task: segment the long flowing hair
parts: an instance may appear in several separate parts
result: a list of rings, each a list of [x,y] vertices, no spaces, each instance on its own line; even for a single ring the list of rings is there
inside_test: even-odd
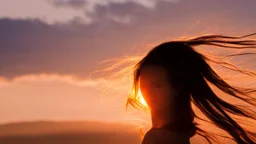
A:
[[[240,144],[256,144],[256,132],[248,129],[242,126],[243,119],[248,119],[255,122],[256,120],[256,88],[247,88],[231,85],[216,73],[207,62],[211,62],[229,70],[241,73],[254,78],[256,74],[252,71],[243,70],[232,64],[227,62],[214,60],[194,50],[199,46],[208,46],[220,48],[243,50],[244,49],[256,49],[256,41],[253,39],[244,39],[256,35],[256,33],[239,37],[219,35],[207,35],[185,40],[171,41],[163,43],[155,47],[143,58],[134,66],[133,75],[133,87],[127,100],[126,109],[129,104],[137,108],[147,111],[148,109],[141,101],[139,97],[139,83],[140,71],[143,65],[147,62],[153,64],[158,64],[163,63],[156,58],[168,58],[165,60],[163,65],[172,67],[177,71],[176,75],[182,75],[183,79],[182,82],[186,82],[190,88],[190,100],[206,117],[214,125],[228,133],[232,137],[227,137]],[[233,104],[220,98],[220,95],[216,94],[210,84],[214,86],[223,92],[224,92],[225,96],[230,96],[236,100],[249,105],[248,107],[242,106],[244,105]],[[214,139],[214,134],[200,128],[196,124],[196,133],[202,136],[210,143],[217,140]],[[254,55],[254,52],[242,52],[235,54],[227,55],[228,57],[232,57],[246,55]],[[199,120],[207,121],[200,117],[193,111],[194,116]],[[253,123],[252,129],[256,130],[256,123]],[[163,55],[157,55],[162,48]],[[238,117],[241,118],[239,122]],[[177,61],[174,61],[176,57]],[[252,63],[256,64],[256,62]]]

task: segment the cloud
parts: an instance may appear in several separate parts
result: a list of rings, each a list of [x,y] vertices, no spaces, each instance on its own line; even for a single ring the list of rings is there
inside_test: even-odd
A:
[[[150,116],[146,113],[133,109],[125,110],[125,106],[127,97],[127,93],[122,92],[111,89],[103,90],[100,88],[106,85],[106,81],[109,86],[114,81],[108,81],[101,79],[80,79],[70,75],[46,74],[41,74],[39,75],[26,75],[17,77],[10,81],[0,77],[0,93],[1,99],[0,103],[1,107],[0,112],[0,124],[5,123],[27,121],[34,121],[51,120],[55,121],[72,120],[84,120],[125,123],[140,126],[149,126],[150,122]]]
[[[0,112],[1,117],[0,119],[0,123],[14,121],[12,122],[20,121],[43,120],[84,120],[82,119],[91,120],[118,121],[127,122],[126,118],[132,113],[124,113],[125,107],[126,94],[119,94],[121,93],[109,89],[108,91],[101,89],[106,87],[106,83],[110,84],[114,81],[107,81],[103,79],[80,79],[70,75],[46,74],[39,74],[35,75],[25,75],[17,77],[10,81],[4,78],[0,77],[0,93],[1,99],[0,103],[1,107]]]
[[[13,0],[6,1],[0,1],[0,18],[19,19],[38,19],[48,24],[64,24],[69,23],[75,21],[84,24],[88,24],[95,21],[89,16],[97,11],[95,9],[97,5],[103,6],[108,6],[112,4],[124,4],[130,2],[139,5],[144,6],[142,7],[153,9],[160,0],[142,0],[136,1],[138,0],[36,0],[38,1],[30,0],[17,1]],[[115,16],[113,16],[112,20],[116,20],[118,22],[128,22],[125,20],[121,20]],[[162,1],[168,1],[172,2],[175,0],[161,0]]]
[[[0,19],[0,75],[9,79],[22,75],[46,73],[56,73],[62,75],[74,75],[78,77],[88,77],[89,74],[101,68],[98,62],[108,59],[125,56],[133,55],[138,53],[145,52],[146,48],[150,48],[146,44],[156,43],[181,37],[195,36],[212,33],[216,34],[235,35],[243,35],[255,31],[255,27],[256,19],[252,19],[255,13],[254,5],[256,1],[249,1],[245,3],[238,1],[233,2],[232,11],[226,8],[230,4],[219,0],[208,2],[183,0],[176,3],[172,3],[164,1],[158,2],[154,9],[147,8],[134,2],[114,3],[114,2],[104,5],[98,4],[95,8],[95,12],[89,16],[94,19],[94,23],[86,25],[81,25],[74,22],[68,25],[63,25],[59,24],[53,25],[47,24],[40,20],[4,19]],[[251,67],[256,67],[253,63],[246,64]],[[248,57],[248,61],[253,61],[254,57]],[[37,4],[32,1],[31,5],[36,6]]]
[[[9,80],[3,77],[0,77],[0,88],[1,86],[4,87],[9,86],[13,84],[29,83],[44,82],[48,83],[53,82],[65,83],[71,85],[71,86],[82,87],[92,87],[97,88],[102,87],[108,83],[110,83],[105,80],[103,78],[95,80],[91,79],[82,80],[74,76],[70,75],[49,74],[44,74],[43,73],[39,74],[31,74],[27,75],[19,76],[16,77],[11,80]]]
[[[125,4],[130,2],[136,4],[143,6],[143,7],[151,9],[156,7],[157,3],[162,1],[169,2],[177,2],[177,0],[139,0],[141,1],[135,0],[47,0],[52,3],[56,6],[68,6],[76,8],[81,7],[79,8],[83,7],[85,10],[86,11],[91,12],[95,11],[95,7],[98,5],[102,6],[106,6],[106,7],[112,4]]]
[[[91,20],[87,17],[85,15],[83,11],[84,10],[75,9],[67,7],[60,7],[56,8],[55,6],[50,4],[47,0],[40,0],[36,1],[32,0],[28,0],[20,1],[11,0],[9,1],[1,1],[0,4],[0,18],[21,19],[39,19],[49,24],[62,23],[66,23],[77,17],[81,18],[83,19],[81,19],[83,23],[89,23]]]
[[[51,4],[52,3],[57,7],[67,7],[80,8],[84,8],[87,3],[87,1],[85,0],[50,0]]]
[[[207,7],[210,9],[216,7],[215,11],[217,14],[218,9],[222,9],[224,5],[230,5],[230,1],[225,1],[225,2],[217,0],[216,2],[202,2],[198,1],[192,3],[186,0],[40,0],[36,1],[30,0],[17,1],[13,0],[6,1],[0,1],[0,18],[19,19],[38,19],[48,24],[67,24],[75,22],[82,24],[89,24],[94,22],[96,20],[90,15],[95,15],[97,12],[97,7],[109,7],[116,4],[119,5],[128,5],[131,3],[140,7],[147,10],[154,11],[162,4],[171,4],[174,6],[181,3],[185,6],[179,10],[185,13],[198,8],[198,10],[205,11]],[[118,13],[110,14],[106,13],[108,14],[108,18],[114,21],[124,23],[131,23],[131,17],[125,16],[122,20],[122,17],[118,17]],[[246,3],[235,1],[233,5],[241,5],[242,8],[248,7],[249,3],[254,3],[251,1]],[[245,17],[252,16],[254,12],[252,10],[251,14],[243,15]],[[239,12],[236,13],[236,7],[233,12],[240,16]],[[130,12],[133,13],[133,8],[126,12]],[[177,9],[174,7],[170,6],[170,9]],[[205,6],[200,7],[201,3]]]

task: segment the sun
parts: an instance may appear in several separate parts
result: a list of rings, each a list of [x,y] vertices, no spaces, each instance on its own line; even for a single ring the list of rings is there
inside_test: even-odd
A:
[[[142,94],[140,89],[139,88],[138,93],[140,103],[147,107],[148,107],[148,106]]]

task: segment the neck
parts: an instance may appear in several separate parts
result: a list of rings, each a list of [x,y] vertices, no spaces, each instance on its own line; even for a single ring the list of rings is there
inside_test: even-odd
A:
[[[193,123],[193,118],[188,116],[191,116],[188,114],[184,117],[179,120],[179,118],[177,119],[173,119],[165,114],[163,112],[162,114],[158,112],[159,113],[155,113],[151,112],[152,126],[152,128],[161,129],[169,130],[171,131],[178,132],[184,135],[187,135],[189,138],[195,135],[196,129],[196,128]]]
[[[165,111],[161,112],[157,111],[159,112],[151,112],[151,116],[152,126],[154,128],[160,128],[167,124],[172,122],[173,120],[170,116],[170,114],[169,113]]]
[[[191,114],[191,108],[190,103],[188,100],[187,102],[183,100],[176,103],[180,103],[178,104],[174,104],[173,107],[168,110],[156,111],[151,111],[151,115],[152,127],[155,128],[161,128],[167,125],[174,125],[178,127],[182,127],[187,124],[191,124],[193,121],[193,117]]]

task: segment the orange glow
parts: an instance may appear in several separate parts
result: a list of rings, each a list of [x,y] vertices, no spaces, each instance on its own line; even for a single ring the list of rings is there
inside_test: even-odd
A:
[[[138,92],[139,100],[141,103],[142,104],[147,107],[148,107],[148,106],[142,94],[140,88]]]

